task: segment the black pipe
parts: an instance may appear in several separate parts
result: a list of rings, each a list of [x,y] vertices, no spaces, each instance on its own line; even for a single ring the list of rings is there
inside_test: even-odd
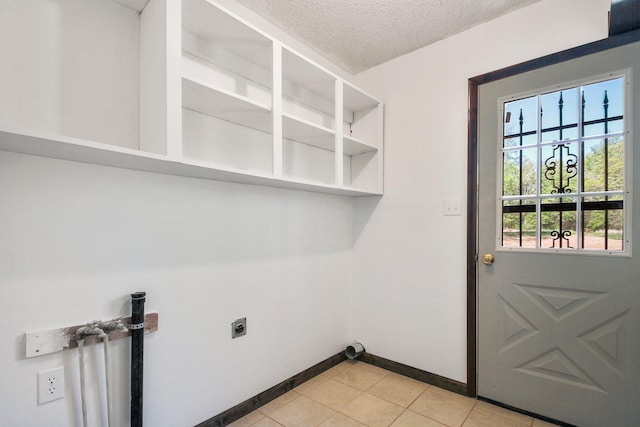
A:
[[[145,318],[144,307],[146,292],[137,292],[131,294],[132,313],[131,320],[131,375],[131,427],[143,427],[143,359],[144,337],[144,326]]]

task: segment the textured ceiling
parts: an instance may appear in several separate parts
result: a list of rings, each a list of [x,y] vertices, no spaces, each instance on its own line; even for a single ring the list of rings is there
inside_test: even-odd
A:
[[[340,67],[352,73],[357,73],[497,17],[540,0],[237,0],[242,4],[263,16],[280,28],[306,44]]]

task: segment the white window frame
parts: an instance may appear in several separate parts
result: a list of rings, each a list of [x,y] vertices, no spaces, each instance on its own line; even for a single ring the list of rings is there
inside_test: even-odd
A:
[[[621,70],[548,86],[508,96],[502,97],[497,100],[498,116],[498,143],[496,170],[497,175],[496,186],[496,251],[503,252],[542,253],[566,255],[631,257],[632,252],[633,162],[633,136],[631,130],[633,117],[632,104],[633,106],[632,69],[628,68]],[[623,115],[624,127],[621,133],[624,137],[624,188],[622,192],[624,203],[623,213],[624,217],[623,244],[623,250],[599,250],[578,248],[540,248],[540,232],[541,216],[540,201],[546,197],[540,197],[540,177],[542,168],[541,157],[541,147],[554,144],[552,143],[540,143],[540,119],[537,125],[537,143],[528,147],[536,148],[538,158],[536,183],[537,195],[529,197],[503,197],[503,193],[504,117],[504,103],[534,96],[539,97],[544,94],[614,79],[623,78],[624,110]],[[531,199],[536,200],[536,214],[537,218],[536,233],[536,247],[502,247],[503,225],[503,201],[513,199]],[[568,193],[563,197],[576,198],[577,205],[576,214],[576,231],[578,242],[582,232],[580,201],[583,195],[580,183],[578,190],[572,193]],[[580,135],[568,142],[575,142],[582,149],[582,141],[593,138]],[[581,176],[583,164],[578,164],[578,176]],[[579,114],[579,123],[582,122],[581,108]],[[597,196],[593,193],[584,193],[589,196]],[[554,195],[555,199],[564,195]]]

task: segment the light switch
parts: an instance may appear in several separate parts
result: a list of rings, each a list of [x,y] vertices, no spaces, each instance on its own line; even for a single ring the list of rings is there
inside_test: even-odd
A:
[[[448,216],[459,216],[462,214],[461,209],[461,198],[448,198],[444,199],[443,206],[443,215]]]

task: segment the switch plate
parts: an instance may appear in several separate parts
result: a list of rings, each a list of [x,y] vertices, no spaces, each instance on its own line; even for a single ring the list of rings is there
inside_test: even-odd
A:
[[[443,200],[443,215],[448,216],[459,216],[462,214],[461,209],[461,198],[448,198]]]
[[[38,401],[39,405],[58,399],[64,398],[65,381],[64,380],[64,367],[60,367],[37,373],[38,393]]]

